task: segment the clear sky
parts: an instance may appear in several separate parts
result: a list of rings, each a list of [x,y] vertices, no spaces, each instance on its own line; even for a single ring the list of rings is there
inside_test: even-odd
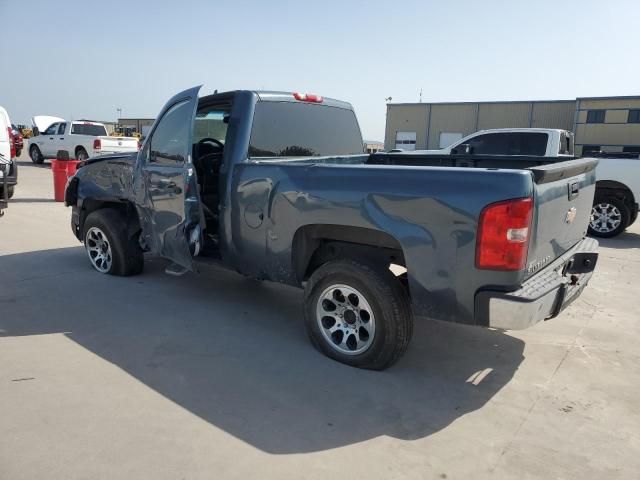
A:
[[[421,88],[424,101],[516,100],[521,99],[572,99],[577,96],[640,95],[640,37],[640,0],[525,1],[430,1],[426,0],[316,1],[148,1],[0,0],[0,36],[4,40],[0,78],[0,105],[6,107],[14,123],[27,123],[35,113],[66,117],[114,120],[120,107],[124,116],[154,117],[167,98],[185,88],[203,83],[205,93],[235,89],[267,89],[316,93],[349,101],[354,105],[365,139],[383,140],[387,96],[398,102],[418,101]]]

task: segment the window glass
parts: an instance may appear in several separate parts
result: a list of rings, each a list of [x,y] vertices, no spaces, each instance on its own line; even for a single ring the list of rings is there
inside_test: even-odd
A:
[[[604,123],[605,121],[605,110],[588,110],[587,115],[587,123]]]
[[[472,138],[467,142],[471,148],[471,153],[477,155],[512,155],[545,156],[548,139],[548,134],[539,132],[502,132],[482,135]]]
[[[193,143],[197,143],[204,138],[212,138],[219,141],[224,144],[225,142],[228,125],[228,112],[221,110],[212,110],[210,111],[202,111],[197,113],[194,124],[194,134]]]
[[[71,130],[71,134],[83,135],[94,136],[107,136],[107,132],[105,126],[101,125],[86,123],[72,123]]]
[[[631,109],[633,110],[629,110],[628,117],[628,123],[640,123],[640,109]]]
[[[43,134],[44,135],[55,135],[55,133],[59,124],[60,123],[54,123],[47,128]]]
[[[153,162],[173,164],[177,162],[183,163],[186,159],[186,155],[191,149],[188,143],[192,120],[192,104],[187,100],[173,105],[163,116],[155,130],[151,139],[150,145],[150,161]]]
[[[363,154],[363,144],[358,124],[353,111],[346,109],[307,103],[287,102],[257,102],[255,112],[249,150],[249,157],[269,157],[282,156],[286,157],[344,155]]]
[[[623,152],[630,153],[640,153],[640,146],[627,146],[623,147]]]
[[[59,126],[58,131],[58,135],[63,135],[65,133],[66,125],[68,124],[64,123],[61,123]]]

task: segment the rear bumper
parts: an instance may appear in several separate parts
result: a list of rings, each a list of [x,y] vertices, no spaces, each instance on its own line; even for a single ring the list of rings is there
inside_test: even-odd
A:
[[[475,303],[476,319],[478,324],[500,329],[511,330],[525,329],[543,320],[554,318],[581,294],[591,277],[597,261],[598,242],[591,238],[585,238],[546,268],[526,281],[518,290],[511,292],[504,292],[489,290],[479,291],[476,295]]]

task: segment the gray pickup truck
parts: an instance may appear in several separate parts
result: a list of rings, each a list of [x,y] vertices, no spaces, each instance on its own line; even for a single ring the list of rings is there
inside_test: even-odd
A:
[[[502,329],[521,329],[557,315],[585,288],[597,261],[597,241],[585,237],[594,194],[596,159],[560,161],[478,157],[466,162],[448,154],[445,158],[398,154],[364,155],[362,137],[350,104],[314,95],[271,92],[238,91],[198,97],[199,87],[179,93],[164,106],[138,154],[105,156],[87,160],[67,185],[66,204],[73,207],[71,226],[96,271],[117,275],[130,275],[142,272],[144,251],[170,259],[169,273],[193,270],[198,262],[215,263],[254,278],[304,287],[304,319],[313,344],[326,355],[351,366],[384,370],[407,350],[415,316]]]

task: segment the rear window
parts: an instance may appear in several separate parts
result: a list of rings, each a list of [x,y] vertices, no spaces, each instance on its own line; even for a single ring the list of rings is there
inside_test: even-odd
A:
[[[362,138],[354,112],[346,109],[307,103],[283,102],[258,102],[256,105],[249,150],[249,157],[285,157],[308,156],[327,156],[363,154]]]
[[[499,133],[489,133],[477,136],[469,140],[469,144],[472,148],[472,153],[479,155],[514,155],[537,156],[545,156],[548,139],[547,133],[531,132],[501,132]]]
[[[102,125],[90,124],[81,124],[73,123],[71,130],[71,134],[83,135],[96,136],[107,136],[106,128]]]

